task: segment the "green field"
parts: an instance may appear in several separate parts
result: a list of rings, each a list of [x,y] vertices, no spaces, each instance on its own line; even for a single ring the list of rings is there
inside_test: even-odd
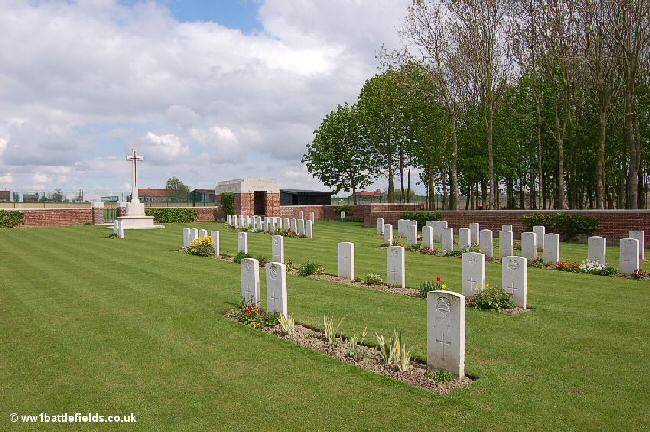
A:
[[[159,431],[166,430],[339,430],[648,430],[650,397],[650,282],[529,268],[529,313],[514,317],[492,312],[467,310],[467,372],[479,378],[469,386],[448,395],[440,395],[361,370],[225,319],[222,314],[239,301],[240,265],[180,253],[182,225],[169,225],[163,230],[128,232],[125,240],[107,238],[109,229],[88,227],[0,230],[0,341],[0,430],[28,430],[29,425],[9,423],[9,414],[96,412],[106,415],[135,413],[139,422],[110,429]],[[321,327],[323,314],[345,319],[341,330],[348,335],[368,327],[368,333],[400,331],[422,360],[426,350],[426,301],[289,275],[288,285],[289,309],[298,321]],[[386,252],[374,230],[352,223],[316,222],[315,240],[289,239],[285,240],[286,256],[297,264],[313,258],[333,274],[336,270],[336,244],[340,241],[354,241],[358,277],[374,271],[386,276]],[[461,259],[408,253],[407,258],[407,285],[414,287],[441,274],[452,290],[460,291]],[[234,254],[237,234],[219,223],[192,225],[222,232],[222,251]],[[252,254],[271,255],[271,236],[250,233],[249,249]],[[586,245],[561,244],[562,260],[580,261],[586,257]],[[107,430],[107,425],[50,426],[54,430]],[[487,277],[490,284],[500,283],[500,264],[489,263]],[[609,262],[618,265],[617,248],[609,247]],[[265,301],[265,273],[261,271],[263,305]]]

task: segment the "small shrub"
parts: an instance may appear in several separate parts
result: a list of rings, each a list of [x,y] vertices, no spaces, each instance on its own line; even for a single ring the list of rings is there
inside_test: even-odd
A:
[[[270,261],[268,257],[263,255],[258,255],[254,257],[254,258],[258,260],[259,264],[261,267],[265,267]]]
[[[374,273],[368,273],[364,279],[364,283],[367,285],[380,285],[384,283],[383,279],[380,274]]]
[[[209,237],[200,238],[193,240],[189,247],[186,249],[187,253],[198,256],[209,257],[214,255],[213,243],[212,236],[207,236]]]
[[[579,267],[582,272],[590,274],[605,276],[609,276],[617,274],[618,270],[616,268],[607,266],[600,263],[596,261],[584,260]]]
[[[447,290],[447,285],[443,281],[442,276],[437,276],[436,281],[426,281],[421,284],[418,289],[420,298],[426,298],[429,291],[442,290]]]
[[[144,213],[148,216],[153,216],[156,223],[190,223],[196,221],[197,211],[193,208],[147,208]]]
[[[415,252],[421,250],[422,246],[421,243],[416,243],[408,246],[408,250]]]
[[[348,351],[348,355],[354,359],[358,360],[362,357],[364,352],[361,347],[363,346],[367,332],[367,328],[365,328],[360,336],[356,334],[347,340]]]
[[[383,361],[387,365],[395,365],[398,370],[404,372],[410,368],[411,354],[406,347],[406,343],[402,344],[401,334],[394,330],[393,336],[389,339],[388,339],[383,335],[376,334],[378,349]]]
[[[240,264],[242,260],[248,258],[252,258],[252,255],[249,254],[242,251],[240,251],[235,255],[234,260],[233,258],[234,263]]]
[[[11,211],[4,210],[0,210],[0,228],[13,228],[24,223],[25,216],[23,212],[11,210]]]
[[[282,330],[289,338],[294,339],[296,335],[296,329],[295,322],[294,318],[290,315],[286,318],[283,314],[279,314],[279,323]]]
[[[444,256],[453,257],[462,257],[462,254],[465,252],[462,250],[454,250],[452,251],[446,251],[444,254]]]
[[[492,287],[486,284],[485,288],[480,288],[476,294],[468,299],[468,305],[477,309],[492,310],[508,309],[516,307],[511,294],[499,287]]]
[[[279,314],[267,312],[259,306],[247,305],[243,298],[237,309],[232,311],[232,315],[240,322],[246,325],[256,328],[272,327],[277,325],[279,322]]]
[[[555,266],[556,270],[567,272],[578,273],[582,272],[580,264],[575,262],[558,262]]]
[[[429,372],[428,375],[431,379],[437,382],[450,382],[455,380],[456,376],[452,373],[448,371],[442,370],[438,370],[434,372]]]
[[[324,334],[327,341],[332,345],[336,345],[338,342],[337,334],[342,323],[342,319],[337,323],[339,324],[335,324],[333,319],[326,316],[325,315],[323,319],[324,327]]]
[[[298,269],[298,275],[302,276],[321,275],[324,271],[324,267],[314,261],[310,260],[300,265]]]
[[[422,227],[425,226],[427,221],[438,221],[442,220],[442,213],[438,212],[403,212],[400,217],[403,219],[413,220],[418,222],[418,226]]]
[[[642,269],[638,269],[633,272],[632,277],[637,280],[641,280],[646,279],[650,277],[650,273],[649,273]]]

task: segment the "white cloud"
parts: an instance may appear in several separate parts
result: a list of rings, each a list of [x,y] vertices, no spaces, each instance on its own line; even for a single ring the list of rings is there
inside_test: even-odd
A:
[[[52,181],[52,178],[46,174],[42,173],[35,173],[32,177],[33,182],[37,184],[43,185]]]
[[[0,175],[0,186],[5,187],[6,187],[13,184],[14,182],[14,178],[12,174],[11,173],[7,173],[3,175]]]
[[[211,22],[178,22],[166,8],[150,0],[126,7],[115,0],[25,2],[21,0],[4,0],[0,13],[0,137],[0,172],[11,172],[18,187],[34,183],[35,172],[49,177],[51,184],[35,182],[39,185],[66,188],[80,187],[120,191],[129,177],[129,167],[123,157],[132,145],[146,156],[141,170],[143,185],[160,187],[168,176],[176,175],[196,186],[212,187],[223,178],[262,174],[275,177],[285,186],[319,185],[311,179],[289,173],[305,172],[299,161],[316,125],[338,103],[355,100],[363,81],[376,71],[375,55],[381,44],[396,45],[396,30],[406,9],[407,0],[264,1],[258,12],[264,31],[252,35]],[[66,172],[48,171],[47,167],[68,167]]]
[[[181,139],[177,136],[173,134],[165,134],[157,135],[152,132],[148,132],[142,142],[141,151],[148,155],[148,160],[158,164],[169,164],[177,160],[181,157],[189,154],[189,146],[182,144]]]

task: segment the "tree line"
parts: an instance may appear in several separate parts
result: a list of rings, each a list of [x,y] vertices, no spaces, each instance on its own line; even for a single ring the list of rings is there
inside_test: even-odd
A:
[[[400,34],[404,48],[391,52],[381,51],[379,72],[365,82],[355,102],[341,104],[324,118],[302,158],[310,173],[337,191],[358,192],[380,178],[386,178],[388,200],[409,199],[415,181],[426,186],[429,207],[457,209],[463,196],[465,208],[530,208],[534,209],[593,208],[647,208],[650,149],[650,0],[415,0],[409,5]]]

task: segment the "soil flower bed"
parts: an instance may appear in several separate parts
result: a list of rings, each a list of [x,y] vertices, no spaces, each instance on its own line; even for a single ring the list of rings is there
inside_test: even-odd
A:
[[[432,374],[428,371],[426,363],[416,359],[411,359],[410,366],[407,371],[400,371],[395,365],[386,365],[377,349],[366,345],[356,344],[353,355],[349,340],[338,336],[335,343],[331,343],[320,330],[296,323],[291,336],[284,332],[280,324],[262,327],[261,330],[295,344],[314,351],[319,352],[356,366],[406,383],[442,394],[446,394],[454,390],[465,386],[473,381],[468,375],[459,379],[454,378],[449,379],[447,374],[440,374],[447,379],[441,380],[435,380],[436,374]],[[224,316],[228,319],[244,323],[240,320],[237,311],[230,311]],[[254,328],[261,329],[256,321]]]

